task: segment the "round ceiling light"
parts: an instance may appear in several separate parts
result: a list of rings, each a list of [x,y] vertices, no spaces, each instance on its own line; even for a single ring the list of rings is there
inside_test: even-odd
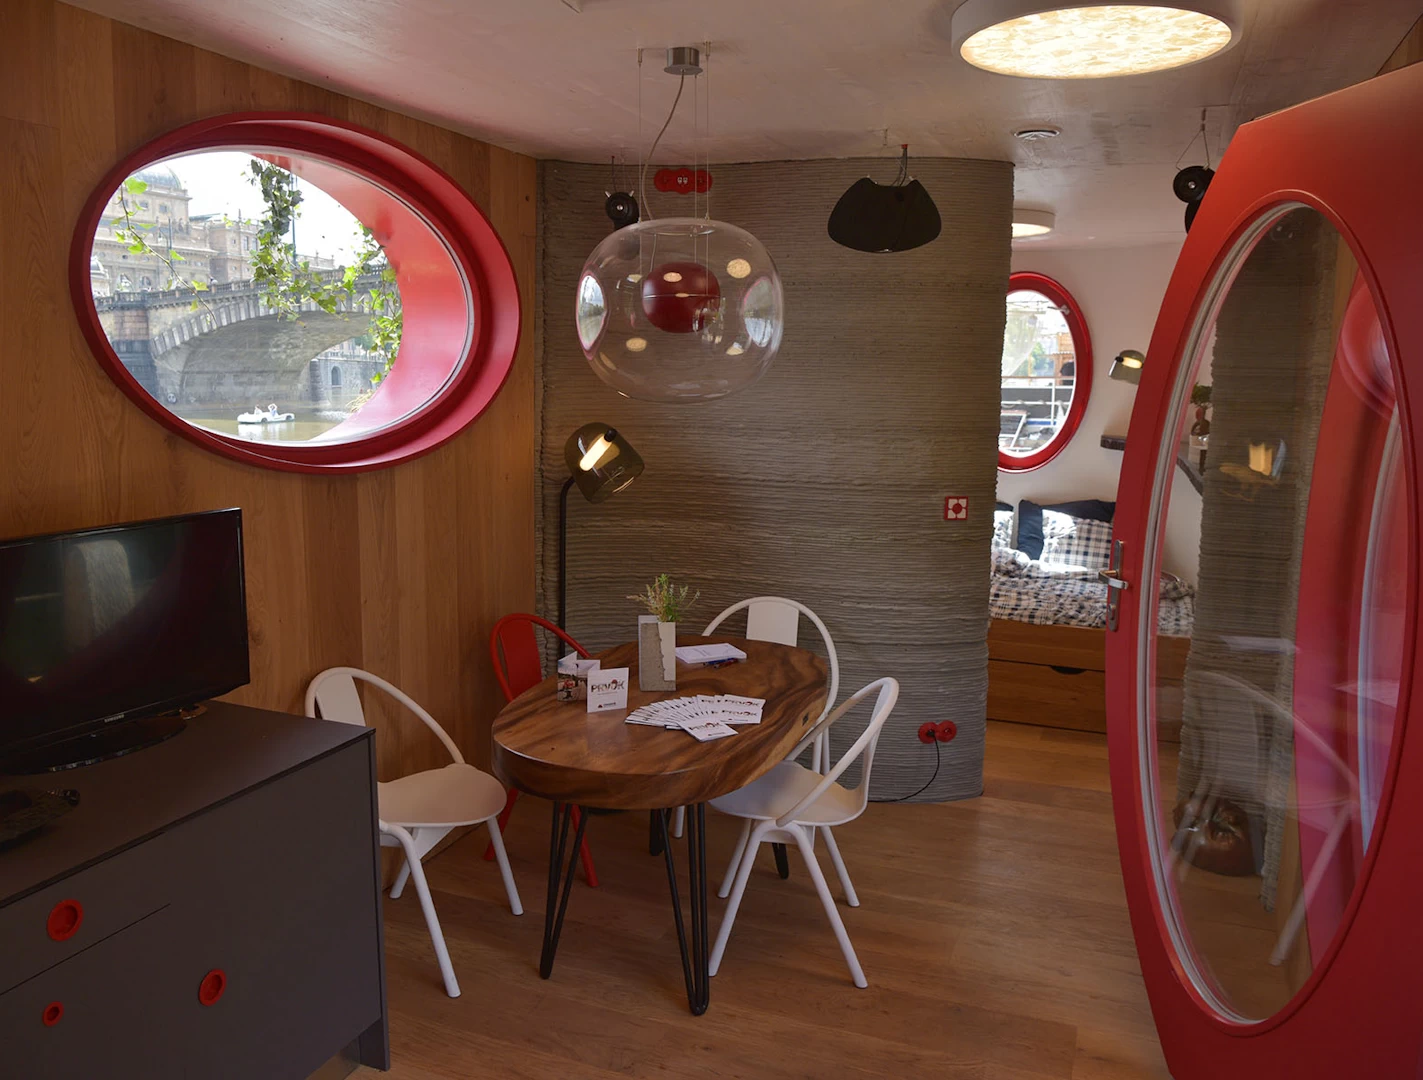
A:
[[[1200,61],[1232,45],[1239,35],[1230,0],[1180,0],[1164,5],[1110,3],[1086,5],[1038,0],[967,0],[952,16],[952,45],[968,63],[999,74],[1049,79],[1081,79],[1140,74],[1178,67]]]
[[[1043,236],[1051,232],[1055,225],[1055,213],[1048,211],[1014,208],[1012,226],[1012,239],[1023,239]]]

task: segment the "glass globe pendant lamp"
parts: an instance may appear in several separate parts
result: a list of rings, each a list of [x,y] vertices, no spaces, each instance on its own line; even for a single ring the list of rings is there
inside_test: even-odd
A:
[[[616,230],[600,243],[584,264],[576,295],[576,325],[581,346],[593,370],[605,383],[627,397],[662,402],[697,402],[723,397],[751,385],[764,374],[776,355],[782,337],[784,300],[780,276],[766,248],[747,231],[720,221],[685,217],[645,221]]]

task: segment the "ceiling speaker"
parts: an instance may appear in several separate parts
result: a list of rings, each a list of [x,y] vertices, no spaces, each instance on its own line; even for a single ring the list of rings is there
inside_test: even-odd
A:
[[[1184,216],[1185,228],[1188,233],[1201,203],[1215,174],[1212,168],[1197,165],[1184,168],[1178,171],[1173,180],[1173,191],[1176,197],[1187,204]]]
[[[855,250],[877,253],[906,251],[927,244],[939,236],[941,229],[940,215],[932,199],[919,181],[911,180],[902,184],[882,185],[867,177],[855,182],[840,198],[830,216],[827,229],[832,241]]]
[[[631,194],[624,192],[614,192],[609,194],[605,202],[605,213],[613,224],[615,230],[637,223],[640,219],[640,211],[637,201]]]

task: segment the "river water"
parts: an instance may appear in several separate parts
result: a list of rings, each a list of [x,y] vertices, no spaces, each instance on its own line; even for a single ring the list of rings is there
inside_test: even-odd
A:
[[[224,415],[214,415],[209,412],[188,414],[178,413],[181,419],[191,424],[222,435],[260,442],[302,442],[310,440],[328,431],[341,421],[331,418],[331,411],[308,408],[282,408],[279,404],[279,412],[293,412],[295,420],[254,424],[238,424],[235,411]]]

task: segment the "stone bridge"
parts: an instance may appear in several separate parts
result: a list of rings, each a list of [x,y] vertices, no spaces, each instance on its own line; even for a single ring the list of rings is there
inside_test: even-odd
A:
[[[197,309],[193,307],[194,293],[189,290],[123,292],[95,299],[100,321],[121,361],[148,391],[170,407],[243,406],[275,401],[283,405],[322,400],[321,388],[311,386],[310,361],[329,348],[366,333],[372,317],[364,304],[378,277],[373,274],[359,278],[351,300],[343,300],[334,315],[306,302],[295,319],[279,315],[263,302],[259,289],[250,281],[217,284],[199,295]],[[320,274],[326,280],[340,280],[340,270]]]

